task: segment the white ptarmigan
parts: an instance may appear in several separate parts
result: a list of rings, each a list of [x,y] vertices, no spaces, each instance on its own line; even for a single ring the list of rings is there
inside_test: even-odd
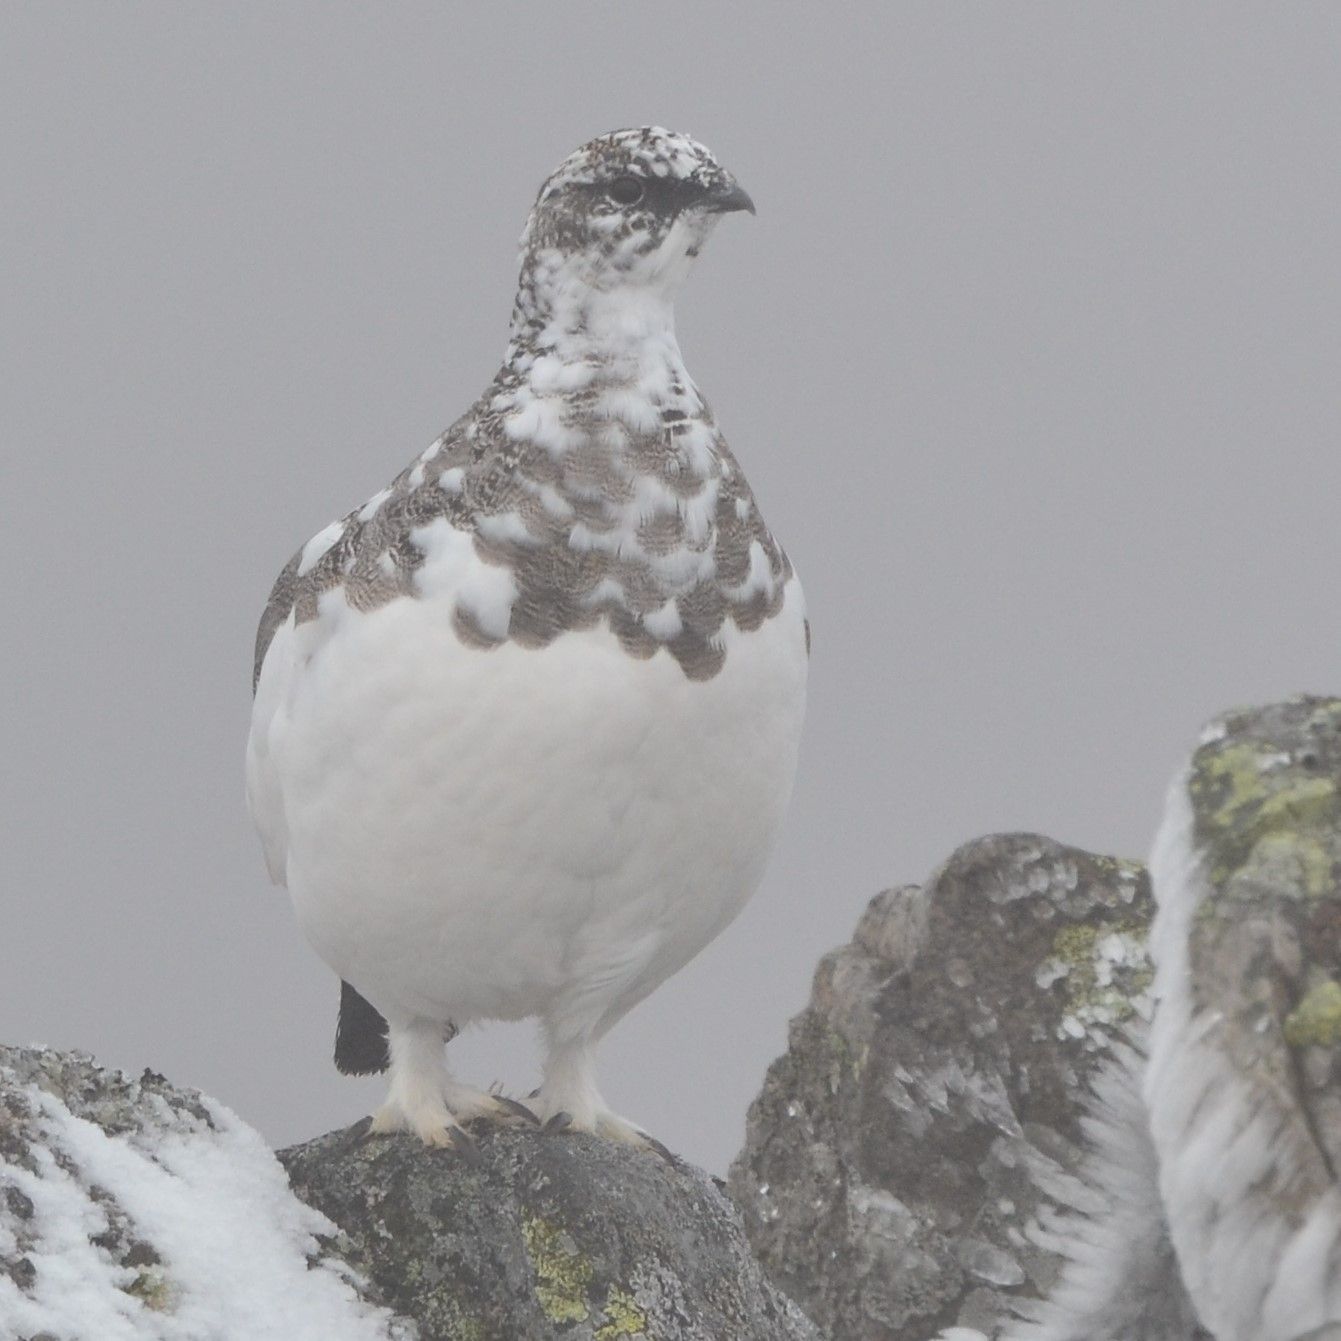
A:
[[[342,1071],[390,1070],[388,1098],[373,1120],[376,1131],[409,1129],[431,1144],[453,1144],[464,1121],[507,1111],[497,1098],[457,1083],[447,1071],[444,1042],[472,1020],[540,1018],[548,1051],[533,1107],[540,1118],[639,1143],[644,1134],[608,1110],[594,1083],[593,1047],[615,1022],[725,929],[757,885],[791,792],[803,717],[809,636],[801,588],[680,356],[672,298],[723,212],[754,209],[748,195],[700,143],[653,126],[603,135],[570,155],[543,185],[523,234],[520,278],[504,365],[479,400],[385,489],[311,538],[280,573],[258,630],[246,791],[273,879],[287,886],[304,934],[344,983],[335,1055]]]

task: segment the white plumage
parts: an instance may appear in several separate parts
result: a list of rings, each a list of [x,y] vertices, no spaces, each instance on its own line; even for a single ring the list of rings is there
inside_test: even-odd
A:
[[[802,593],[680,359],[670,299],[721,212],[750,206],[736,182],[694,141],[654,128],[607,136],[577,151],[544,186],[528,227],[508,361],[480,402],[387,489],[306,544],[282,575],[261,628],[247,795],[273,877],[288,886],[300,924],[320,956],[389,1023],[391,1090],[375,1124],[447,1145],[466,1119],[500,1112],[495,1099],[457,1084],[446,1070],[443,1040],[471,1020],[540,1018],[549,1048],[536,1113],[630,1141],[642,1134],[607,1109],[593,1081],[592,1048],[622,1015],[720,933],[757,885],[789,799],[803,716],[808,640]]]
[[[1158,1169],[1141,1088],[1145,1059],[1138,1036],[1129,1044],[1117,1045],[1096,1076],[1082,1124],[1089,1148],[1081,1173],[1090,1204],[1055,1218],[1044,1233],[1041,1244],[1062,1259],[1059,1277],[1043,1303],[1031,1309],[1032,1320],[1008,1327],[1002,1341],[1194,1341],[1199,1334],[1196,1316],[1183,1285],[1169,1238],[1158,1186]]]

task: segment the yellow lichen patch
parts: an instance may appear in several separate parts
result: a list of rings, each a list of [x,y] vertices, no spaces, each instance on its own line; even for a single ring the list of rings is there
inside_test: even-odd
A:
[[[1300,889],[1309,898],[1320,898],[1332,892],[1335,886],[1333,857],[1319,837],[1307,833],[1279,832],[1266,834],[1255,845],[1244,864],[1231,876],[1228,891],[1232,896],[1240,892],[1251,894],[1255,886],[1263,884],[1278,890]]]
[[[593,1332],[594,1341],[620,1341],[625,1338],[646,1337],[647,1317],[632,1295],[614,1285],[609,1291],[603,1311],[606,1321]]]
[[[1253,744],[1240,742],[1224,746],[1205,754],[1200,760],[1193,786],[1199,790],[1206,787],[1223,788],[1223,794],[1216,798],[1216,819],[1230,820],[1244,806],[1262,799],[1264,790],[1263,775],[1264,756],[1259,747]]]
[[[1061,928],[1053,939],[1050,958],[1040,967],[1038,981],[1043,986],[1061,980],[1065,998],[1065,1009],[1060,1028],[1065,1035],[1079,1036],[1095,1024],[1117,1024],[1127,1019],[1136,1011],[1135,1001],[1147,990],[1153,977],[1145,944],[1145,930],[1138,923],[1127,922],[1105,925],[1074,925]]]
[[[1215,836],[1212,881],[1221,886],[1249,863],[1278,864],[1285,855],[1285,843],[1294,844],[1299,884],[1316,897],[1330,889],[1332,863],[1326,844],[1308,833],[1333,832],[1341,814],[1341,797],[1334,779],[1306,774],[1294,765],[1290,755],[1255,743],[1241,742],[1201,753],[1191,785],[1200,820]],[[1269,843],[1266,853],[1256,851]]]
[[[1341,985],[1329,979],[1309,990],[1296,1008],[1284,1021],[1284,1034],[1287,1042],[1293,1047],[1314,1046],[1330,1047],[1341,1041]]]
[[[446,1334],[448,1341],[486,1341],[486,1334],[483,1324],[478,1318],[466,1315],[457,1309],[447,1321],[448,1330]]]
[[[856,1049],[846,1036],[832,1026],[828,1026],[825,1031],[827,1044],[836,1064],[829,1076],[829,1088],[832,1093],[837,1093],[845,1074],[854,1079],[859,1079],[869,1058],[869,1044],[863,1043]]]
[[[1283,822],[1297,828],[1331,820],[1337,810],[1338,800],[1336,785],[1330,778],[1309,777],[1300,779],[1292,779],[1291,785],[1274,792],[1263,802],[1258,815],[1258,824],[1268,831]]]
[[[591,1312],[585,1297],[593,1275],[592,1264],[579,1250],[567,1231],[539,1217],[529,1216],[523,1219],[522,1230],[525,1245],[537,1277],[536,1294],[542,1310],[551,1322],[560,1323],[583,1321]]]
[[[173,1303],[173,1289],[165,1273],[159,1266],[149,1266],[139,1271],[133,1281],[125,1287],[125,1291],[141,1301],[147,1309],[158,1312],[166,1312],[171,1310]]]
[[[1192,786],[1203,794],[1211,787],[1218,788],[1220,795],[1205,798],[1214,803],[1214,810],[1206,817],[1218,825],[1232,822],[1248,806],[1262,806],[1260,813],[1270,820],[1285,817],[1297,820],[1315,817],[1319,807],[1336,804],[1336,787],[1330,778],[1302,776],[1288,768],[1289,757],[1251,743],[1236,743],[1215,751],[1202,759]]]
[[[1058,931],[1052,943],[1052,956],[1074,970],[1093,972],[1092,963],[1094,948],[1100,929],[1089,925],[1070,925]]]
[[[1103,875],[1114,875],[1120,878],[1138,880],[1145,872],[1145,867],[1143,863],[1134,859],[1103,854],[1091,854],[1091,860],[1096,869]]]
[[[1253,745],[1239,743],[1219,748],[1199,758],[1199,766],[1191,778],[1190,789],[1198,803],[1198,815],[1218,832],[1229,833],[1246,811],[1264,799],[1266,788],[1263,780],[1264,760],[1262,753]]]

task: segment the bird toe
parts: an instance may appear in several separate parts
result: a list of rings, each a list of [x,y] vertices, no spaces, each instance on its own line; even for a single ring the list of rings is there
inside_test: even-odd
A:
[[[500,1094],[492,1096],[503,1111],[500,1115],[504,1120],[512,1119],[532,1127],[538,1127],[542,1125],[540,1119],[534,1111],[521,1102],[510,1097]]]

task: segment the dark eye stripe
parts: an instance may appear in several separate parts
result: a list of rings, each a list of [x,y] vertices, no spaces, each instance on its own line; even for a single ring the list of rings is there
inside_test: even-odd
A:
[[[607,188],[607,193],[612,200],[621,205],[632,205],[642,199],[645,190],[643,182],[638,178],[626,175],[615,179]]]

